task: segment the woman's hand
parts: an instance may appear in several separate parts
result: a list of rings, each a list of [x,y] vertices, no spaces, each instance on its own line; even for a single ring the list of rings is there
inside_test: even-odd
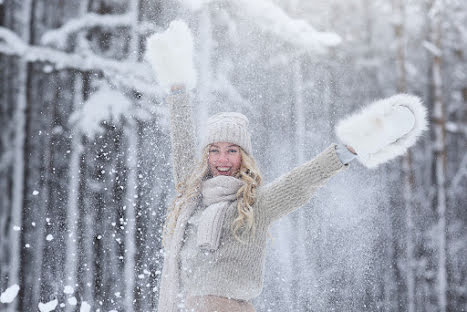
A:
[[[357,155],[356,151],[354,150],[355,149],[350,146],[347,146],[346,144],[346,148],[352,153],[356,155]]]
[[[336,127],[336,134],[340,142],[346,145],[347,149],[353,153],[358,154],[358,160],[363,164],[369,168],[373,168],[387,161],[404,154],[408,148],[415,144],[417,139],[427,127],[426,110],[421,101],[418,97],[406,94],[399,94],[388,98],[376,101],[357,112],[344,119],[339,121]]]

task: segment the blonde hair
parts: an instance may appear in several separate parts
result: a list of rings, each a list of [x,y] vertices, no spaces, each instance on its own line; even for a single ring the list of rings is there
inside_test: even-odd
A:
[[[240,147],[241,159],[241,166],[235,177],[243,181],[244,185],[240,187],[236,194],[237,200],[237,216],[233,222],[231,228],[233,234],[237,240],[244,243],[249,233],[254,235],[255,229],[254,212],[252,207],[256,199],[256,188],[260,186],[262,181],[261,175],[256,165],[255,160]],[[176,185],[177,196],[174,199],[170,207],[164,224],[163,243],[165,245],[166,236],[173,233],[179,216],[182,209],[188,205],[201,198],[201,185],[203,181],[211,177],[208,164],[209,149],[210,144],[203,149],[201,158],[199,162],[187,176],[184,180]]]

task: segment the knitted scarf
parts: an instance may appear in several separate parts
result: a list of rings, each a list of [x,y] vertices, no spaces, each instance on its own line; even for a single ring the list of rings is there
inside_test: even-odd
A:
[[[232,201],[235,201],[237,192],[244,182],[236,178],[229,176],[218,176],[202,182],[201,189],[202,199],[202,207],[206,207],[201,214],[198,226],[197,239],[197,246],[202,249],[213,250],[217,249],[219,245],[222,226],[225,216],[226,211]],[[183,295],[180,288],[180,276],[179,257],[180,251],[183,245],[185,231],[188,219],[191,217],[196,208],[200,204],[196,199],[188,204],[181,212],[178,218],[174,231],[167,239],[167,243],[164,258],[164,264],[161,278],[158,309],[159,312],[176,312],[179,308],[183,308],[178,303]]]

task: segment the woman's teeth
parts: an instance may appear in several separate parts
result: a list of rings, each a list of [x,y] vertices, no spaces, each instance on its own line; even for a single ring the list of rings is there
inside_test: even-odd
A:
[[[230,167],[217,167],[217,170],[222,172],[226,172],[230,170]]]

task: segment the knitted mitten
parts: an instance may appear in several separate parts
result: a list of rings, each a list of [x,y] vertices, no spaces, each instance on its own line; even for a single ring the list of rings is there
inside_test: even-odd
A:
[[[190,30],[184,21],[176,21],[172,21],[168,29],[164,32],[151,35],[147,40],[145,58],[151,65],[161,86],[165,91],[169,90],[172,85],[184,85],[189,89],[195,88],[197,79],[193,61],[193,37]]]
[[[341,142],[354,148],[358,155],[357,159],[366,167],[373,168],[391,159],[404,154],[408,148],[415,144],[417,139],[427,127],[426,110],[418,97],[405,94],[399,94],[389,98],[377,101],[364,108],[360,111],[344,119],[339,121],[335,129],[337,136]]]

